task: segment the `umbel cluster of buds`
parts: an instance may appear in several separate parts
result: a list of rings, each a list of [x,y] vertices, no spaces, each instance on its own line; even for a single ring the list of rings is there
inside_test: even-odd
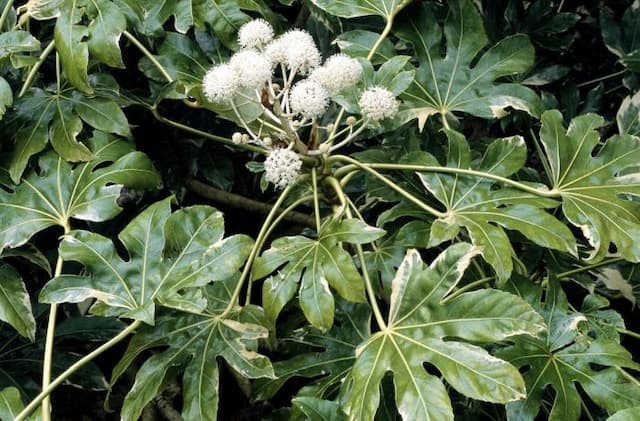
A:
[[[338,130],[339,121],[322,125],[322,117],[328,109],[332,98],[347,90],[356,87],[362,80],[363,68],[359,61],[344,54],[333,54],[322,63],[322,57],[311,35],[304,30],[294,29],[276,37],[270,24],[261,18],[245,23],[239,30],[238,41],[241,49],[233,55],[227,63],[217,64],[206,73],[203,82],[203,91],[208,101],[231,108],[246,133],[235,133],[231,139],[236,143],[252,143],[260,145],[269,151],[264,164],[266,180],[272,183],[278,188],[284,188],[295,180],[301,170],[302,162],[299,154],[318,155],[332,152],[348,144],[368,126],[395,115],[398,110],[398,102],[392,92],[381,86],[369,86],[359,94],[358,104],[361,118],[350,116],[345,119],[346,128]],[[239,101],[248,101],[261,105],[262,115],[253,121],[246,121],[239,109]],[[302,141],[300,133],[309,133],[309,141]]]

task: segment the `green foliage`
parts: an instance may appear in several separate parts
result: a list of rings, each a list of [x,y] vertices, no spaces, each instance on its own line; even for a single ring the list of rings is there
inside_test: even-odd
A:
[[[575,2],[556,0],[353,0],[222,0],[0,0],[0,381],[0,419],[107,419],[102,400],[124,421],[144,418],[306,420],[629,420],[637,418],[640,399],[636,298],[640,297],[640,101],[639,56],[640,0]],[[237,55],[247,43],[254,51]]]

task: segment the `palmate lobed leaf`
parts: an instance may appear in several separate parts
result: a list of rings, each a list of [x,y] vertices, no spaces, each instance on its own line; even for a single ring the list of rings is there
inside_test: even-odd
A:
[[[631,378],[630,374],[621,372],[623,368],[640,369],[640,365],[633,361],[629,352],[614,340],[610,340],[605,337],[594,339],[580,333],[579,325],[586,320],[585,315],[569,312],[566,296],[557,280],[552,279],[547,288],[544,302],[540,304],[541,292],[537,286],[516,284],[516,289],[527,288],[531,297],[538,301],[537,305],[549,328],[543,336],[534,338],[526,336],[513,338],[514,345],[500,350],[497,355],[522,369],[528,392],[526,400],[507,404],[507,413],[509,420],[525,421],[534,420],[536,416],[545,405],[545,389],[549,386],[554,389],[555,395],[548,417],[549,421],[576,421],[580,419],[582,397],[576,386],[578,382],[584,391],[594,403],[610,412],[640,405],[640,387],[637,380]]]
[[[472,398],[503,403],[525,398],[524,382],[517,369],[504,361],[494,357],[474,343],[499,341],[518,334],[536,334],[544,328],[542,317],[521,299],[508,293],[490,289],[464,293],[443,303],[443,299],[454,289],[473,256],[479,253],[476,247],[463,243],[458,243],[448,248],[426,268],[417,250],[409,250],[392,283],[392,293],[387,325],[360,345],[356,352],[356,361],[341,390],[341,405],[350,420],[374,420],[380,397],[379,384],[388,371],[393,371],[397,409],[404,420],[453,420],[453,413],[449,397],[441,380],[424,369],[423,363],[427,362],[435,366],[450,385],[463,394]]]
[[[615,135],[601,145],[597,129],[604,125],[604,118],[594,114],[587,114],[574,118],[566,130],[559,111],[553,110],[543,113],[540,136],[549,164],[552,189],[561,197],[563,214],[574,226],[579,227],[593,249],[589,257],[590,261],[598,261],[608,254],[611,243],[615,245],[618,254],[627,260],[635,262],[640,261],[640,205],[631,198],[640,195],[640,175],[638,171],[640,160],[640,138],[629,135]]]
[[[357,244],[367,243],[379,238],[384,234],[383,230],[369,226],[355,219],[338,220],[332,218],[324,223],[316,240],[301,236],[285,237],[275,240],[270,249],[255,261],[252,274],[253,279],[261,279],[284,265],[277,273],[267,278],[263,285],[263,304],[268,321],[273,325],[283,307],[294,295],[300,282],[299,302],[307,320],[315,327],[322,330],[328,330],[333,324],[335,306],[334,299],[329,287],[333,287],[344,298],[351,301],[364,301],[364,283],[350,255],[339,245],[342,241]]]
[[[74,166],[52,152],[42,155],[39,160],[39,171],[30,171],[19,186],[7,186],[11,191],[0,190],[0,211],[4,217],[0,220],[0,248],[15,247],[25,244],[31,236],[48,227],[56,225],[68,228],[71,218],[96,222],[105,221],[117,215],[122,209],[115,203],[123,185],[139,189],[157,188],[162,182],[148,157],[140,152],[135,152],[132,144],[97,131],[87,143],[94,159],[86,163],[78,164]]]
[[[264,323],[262,310],[254,306],[238,307],[223,319],[218,316],[228,303],[238,278],[230,277],[225,280],[206,287],[204,293],[209,304],[205,311],[198,315],[172,311],[163,313],[154,327],[146,326],[133,337],[122,359],[113,370],[112,385],[135,358],[147,349],[162,347],[166,348],[145,361],[138,371],[134,385],[125,398],[121,415],[123,419],[138,419],[145,405],[161,391],[167,380],[174,378],[178,372],[182,372],[183,396],[182,415],[185,420],[216,420],[219,394],[219,370],[217,357],[222,357],[229,366],[244,378],[274,378],[274,371],[268,358],[256,352],[258,340],[267,338],[268,330],[260,325]]]
[[[422,130],[428,118],[435,114],[446,115],[455,112],[462,112],[484,118],[500,118],[507,114],[506,108],[521,110],[538,117],[542,108],[541,103],[534,91],[515,83],[497,83],[498,78],[527,71],[533,63],[534,49],[526,35],[516,35],[505,38],[482,54],[475,65],[470,65],[487,45],[487,38],[479,12],[471,0],[453,0],[448,3],[448,13],[442,29],[436,19],[435,3],[422,3],[404,11],[396,34],[413,45],[419,64],[413,83],[401,96],[405,103],[400,112],[406,121],[418,118],[418,128]],[[441,56],[442,36],[446,38],[446,55]]]
[[[463,227],[475,245],[480,247],[482,256],[495,269],[499,282],[504,283],[509,277],[513,269],[512,256],[516,255],[505,229],[517,231],[540,246],[576,254],[576,242],[569,228],[543,209],[558,206],[558,202],[509,187],[496,188],[495,181],[476,176],[433,172],[419,172],[418,176],[424,186],[445,208],[446,216],[436,219],[431,226],[428,246],[432,247],[455,238]],[[470,148],[463,135],[451,130],[445,130],[449,142],[448,147],[447,167],[476,170],[483,173],[504,177],[511,176],[524,166],[526,159],[526,148],[523,137],[517,136],[495,140],[489,145],[480,161],[472,167]],[[428,156],[422,160],[436,161]]]
[[[99,130],[130,138],[131,134],[126,116],[120,107],[114,100],[97,96],[88,97],[72,89],[66,89],[54,94],[34,87],[15,103],[16,112],[13,123],[15,124],[15,145],[10,159],[9,170],[12,180],[18,183],[31,157],[44,149],[49,141],[59,155],[66,160],[72,162],[92,160],[93,156],[90,149],[77,139],[84,126],[83,122]]]
[[[59,249],[63,260],[81,262],[87,270],[86,276],[62,275],[51,280],[41,291],[40,300],[49,303],[80,302],[90,297],[95,298],[103,304],[93,308],[95,313],[106,315],[133,318],[153,325],[156,303],[197,313],[204,309],[204,301],[199,294],[182,295],[181,290],[202,286],[210,282],[223,280],[234,274],[247,257],[252,243],[249,237],[239,234],[224,239],[223,215],[215,209],[207,206],[195,206],[183,209],[171,214],[171,197],[152,205],[141,213],[122,230],[118,237],[128,252],[128,260],[123,260],[118,254],[112,241],[100,235],[85,231],[73,231],[64,237]]]

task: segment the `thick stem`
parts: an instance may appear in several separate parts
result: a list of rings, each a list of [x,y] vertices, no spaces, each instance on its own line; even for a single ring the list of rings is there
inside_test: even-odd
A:
[[[121,341],[138,328],[143,323],[139,321],[135,321],[119,334],[90,353],[72,365],[55,379],[18,414],[14,421],[24,421],[52,392],[52,391],[87,363],[91,361]]]
[[[272,205],[229,192],[218,189],[195,179],[190,179],[185,182],[186,187],[191,191],[205,198],[231,207],[248,211],[254,213],[267,214],[273,209]],[[310,228],[315,228],[315,222],[312,216],[299,212],[291,211],[284,214],[284,219],[294,224],[301,225]]]
[[[174,81],[173,77],[172,77],[164,67],[138,39],[129,32],[125,30],[121,33],[143,53],[158,70],[166,80],[170,83]]]
[[[364,171],[372,175],[389,187],[403,196],[403,197],[417,206],[438,218],[445,218],[447,215],[428,205],[408,192],[373,169],[373,164],[363,164],[349,157],[340,155],[336,155],[329,158],[333,160],[347,162]],[[339,170],[334,175],[338,177]],[[341,174],[345,172],[347,173],[351,171],[344,171],[339,173]],[[341,170],[348,167],[349,166],[341,168]],[[388,164],[392,166],[396,164]]]
[[[317,172],[316,167],[313,167],[311,172],[313,192],[314,214],[315,218],[316,230],[319,236],[320,235],[321,221],[320,215],[319,196],[317,178]]]
[[[7,0],[7,3],[6,3],[1,15],[0,16],[0,31],[1,31],[3,27],[7,17],[11,10],[14,2],[14,0]]]
[[[46,334],[43,360],[42,383],[42,389],[46,390],[49,386],[51,382],[52,365],[53,359],[53,351],[55,336],[57,313],[57,304],[53,303],[50,308]],[[42,421],[50,421],[51,413],[51,404],[49,395],[44,397],[42,404]],[[58,254],[54,271],[54,277],[60,276],[62,272],[63,262],[62,256]],[[65,235],[71,230],[67,219],[62,222]]]
[[[163,123],[198,136],[234,147],[263,154],[268,154],[265,149],[258,146],[243,143],[239,144],[234,143],[231,139],[199,130],[189,126],[167,118],[161,115],[158,111],[156,107],[151,107],[150,109],[155,118],[159,121]]]
[[[282,123],[282,127],[287,135],[290,142],[295,142],[295,149],[298,153],[302,154],[306,154],[308,150],[307,146],[301,141],[296,133],[292,128],[288,120],[285,116],[280,103],[278,99],[274,97],[273,104],[273,111],[276,116],[280,119]]]
[[[591,270],[600,267],[619,262],[624,261],[624,259],[617,257],[592,264],[583,266],[575,269],[563,272],[556,274],[556,278],[563,278],[568,277],[575,274]]]
[[[429,172],[456,174],[460,174],[489,179],[514,187],[518,189],[541,197],[556,198],[560,196],[560,192],[553,190],[541,190],[508,178],[480,171],[458,168],[435,166],[409,165],[407,164],[392,164],[378,163],[364,164],[342,155],[336,155],[329,158],[331,160],[347,162],[353,164],[358,168],[366,171],[372,169]],[[355,167],[345,166],[336,171],[336,176],[340,176],[346,173],[353,171]]]
[[[22,97],[31,86],[37,74],[39,69],[42,65],[48,56],[53,50],[55,47],[55,42],[52,40],[43,51],[36,62],[30,70],[18,94],[18,97]]]
[[[367,268],[363,249],[361,244],[356,244],[355,246],[357,255],[359,260],[365,284],[365,287],[376,322],[381,330],[386,330],[387,326],[378,304],[371,280]],[[344,204],[347,217],[352,218],[351,210],[346,205],[346,201],[344,192],[339,183],[336,182],[331,184],[340,200]]]
[[[253,262],[259,251],[260,246],[263,241],[270,226],[275,218],[277,213],[296,183],[292,183],[282,192],[267,216],[264,222],[248,257],[235,289],[234,290],[228,304],[218,318],[223,319],[233,308],[236,304],[238,300],[244,283],[251,270]]]
[[[576,85],[577,88],[580,88],[586,86],[616,77],[624,74],[629,70],[625,68],[619,71],[606,75],[587,81],[581,83]]]

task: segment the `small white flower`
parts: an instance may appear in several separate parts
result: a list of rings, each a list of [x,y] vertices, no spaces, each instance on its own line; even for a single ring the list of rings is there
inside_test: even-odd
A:
[[[242,25],[238,33],[238,42],[242,48],[258,48],[263,46],[270,42],[273,39],[274,33],[273,29],[269,23],[263,19],[258,19],[245,23],[247,24]]]
[[[285,59],[286,59],[287,49],[285,45],[282,41],[281,37],[274,40],[267,45],[265,49],[265,53],[268,58],[274,63],[284,63]]]
[[[301,114],[305,117],[310,118],[315,118],[321,116],[327,109],[329,102],[329,95],[326,89],[321,85],[314,81],[306,79],[299,82],[294,85],[290,92],[289,99],[292,111],[297,114]]]
[[[272,77],[272,63],[266,55],[254,50],[243,50],[233,55],[230,60],[229,64],[238,75],[238,82],[240,86],[255,89],[260,89]]]
[[[362,115],[370,120],[377,121],[394,116],[398,111],[398,102],[395,98],[394,94],[386,88],[378,86],[374,86],[366,90],[361,96],[358,102]]]
[[[213,67],[207,72],[203,80],[203,91],[208,100],[215,103],[229,103],[239,88],[239,80],[238,75],[229,64],[222,64]]]
[[[273,183],[277,188],[282,189],[293,183],[298,176],[302,165],[302,161],[297,153],[291,150],[284,148],[276,148],[269,153],[264,163],[265,173],[265,179],[269,182]]]
[[[316,69],[311,73],[310,78],[324,86],[329,92],[331,96],[343,89],[354,86],[358,83],[362,75],[362,65],[355,59],[342,54],[337,54],[330,57],[325,61],[324,65]]]

